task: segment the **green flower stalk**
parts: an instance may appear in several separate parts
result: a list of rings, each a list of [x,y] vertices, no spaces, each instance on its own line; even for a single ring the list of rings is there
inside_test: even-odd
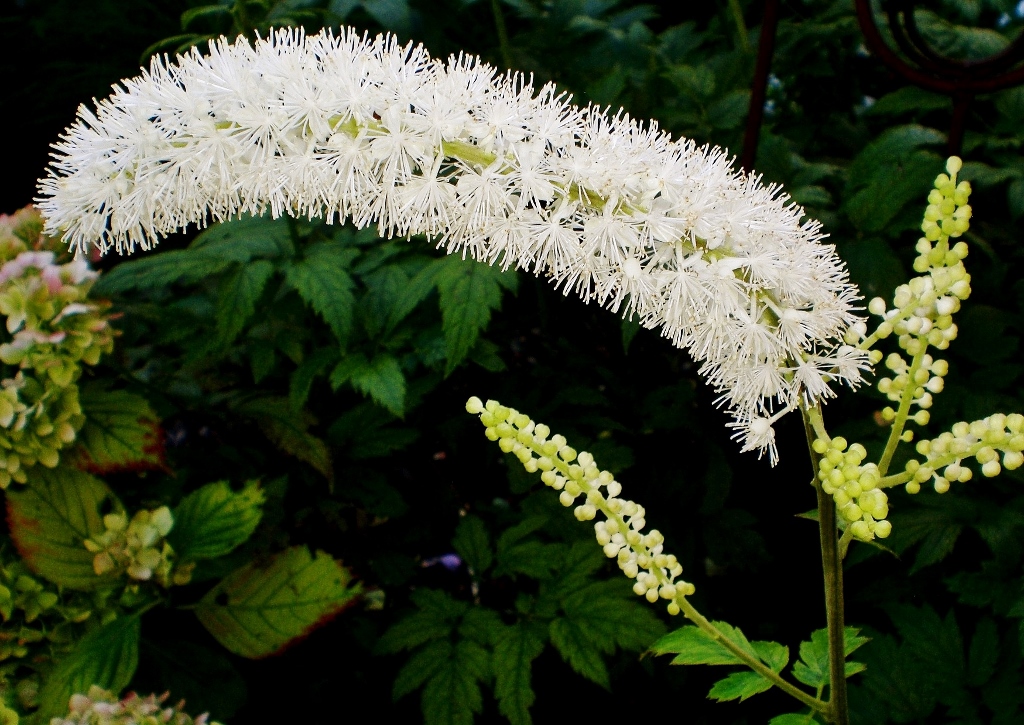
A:
[[[633,591],[653,603],[666,599],[666,609],[673,616],[681,613],[717,644],[770,683],[818,712],[828,712],[829,705],[792,684],[758,658],[750,648],[742,646],[697,611],[687,598],[695,592],[694,585],[681,579],[682,567],[675,556],[664,553],[664,538],[658,530],[643,531],[646,527],[645,510],[639,504],[621,497],[622,487],[610,472],[599,470],[591,454],[573,449],[562,435],[552,435],[547,425],[537,424],[526,415],[492,400],[483,403],[478,397],[467,400],[466,411],[480,416],[487,438],[498,443],[502,451],[515,455],[529,473],[540,471],[543,483],[559,492],[559,500],[565,507],[573,507],[576,518],[581,521],[593,521],[600,513],[603,518],[594,524],[595,536],[607,557],[614,559],[625,575],[634,580]],[[576,503],[582,495],[584,503]]]
[[[541,480],[556,491],[563,506],[573,507],[576,518],[581,521],[593,521],[600,512],[604,518],[594,524],[596,538],[608,558],[613,558],[626,576],[635,580],[633,591],[653,603],[665,598],[669,614],[680,614],[678,600],[696,591],[693,585],[680,579],[682,567],[675,556],[664,553],[664,537],[655,529],[646,532],[645,508],[620,496],[622,487],[610,472],[598,469],[591,454],[574,450],[561,435],[551,435],[547,425],[536,424],[526,415],[491,400],[485,404],[475,396],[466,403],[467,412],[479,415],[488,439],[496,441],[504,452],[514,454],[529,472],[541,471]],[[575,505],[581,496],[585,497],[583,504]]]

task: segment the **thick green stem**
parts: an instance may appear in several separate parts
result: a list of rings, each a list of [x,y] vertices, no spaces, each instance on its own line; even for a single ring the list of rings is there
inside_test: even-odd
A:
[[[827,715],[830,721],[838,725],[849,725],[849,720],[845,668],[845,635],[842,559],[839,554],[837,535],[836,508],[833,498],[822,489],[817,475],[821,458],[811,444],[820,434],[815,429],[824,430],[819,406],[808,409],[801,407],[813,470],[813,483],[817,497],[820,541],[824,579],[826,615],[829,655],[830,694]]]

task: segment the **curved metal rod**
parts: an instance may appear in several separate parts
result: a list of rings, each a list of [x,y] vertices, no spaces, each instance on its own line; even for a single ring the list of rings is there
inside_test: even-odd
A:
[[[891,2],[887,4],[886,13],[890,30],[894,39],[899,47],[909,59],[921,67],[940,73],[946,72],[950,64],[955,66],[959,63],[954,60],[948,59],[935,52],[920,34],[915,21],[912,0],[904,0],[900,2]]]
[[[751,89],[751,97],[740,162],[741,167],[748,173],[753,170],[763,118],[767,83],[772,61],[777,30],[779,5],[780,0],[766,0],[764,14],[759,37],[758,50],[754,76]]]
[[[854,0],[859,23],[868,46],[883,62],[912,83],[921,87],[948,95],[959,94],[973,95],[1001,90],[1024,83],[1024,66],[1000,75],[979,78],[973,77],[966,77],[955,79],[936,77],[925,71],[909,64],[897,55],[884,40],[875,22],[870,0]],[[1003,51],[1000,55],[987,60],[1005,63]],[[1024,45],[1019,37],[1007,50],[1016,49],[1018,43]]]
[[[962,60],[949,58],[935,52],[924,38],[917,25],[914,11],[915,0],[893,0],[898,6],[903,18],[902,30],[908,34],[910,40],[918,51],[939,64],[941,72],[963,74],[967,73],[974,74],[987,72],[992,73],[1012,66],[1024,59],[1024,32],[1022,32],[1003,50],[987,58],[975,60],[970,59]]]

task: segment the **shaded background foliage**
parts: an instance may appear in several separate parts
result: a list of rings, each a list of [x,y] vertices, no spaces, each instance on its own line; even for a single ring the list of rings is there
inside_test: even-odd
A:
[[[173,692],[222,719],[334,722],[356,698],[407,722],[421,718],[419,696],[391,697],[437,675],[414,664],[423,647],[465,646],[451,677],[494,682],[487,659],[505,626],[554,637],[533,663],[534,715],[542,723],[553,705],[571,701],[579,715],[636,715],[638,707],[664,708],[694,723],[757,723],[793,708],[774,690],[740,706],[703,700],[716,673],[636,657],[645,644],[621,640],[615,653],[558,631],[641,628],[653,639],[661,626],[608,565],[581,552],[591,533],[493,449],[462,405],[470,394],[496,398],[547,423],[616,474],[683,562],[700,610],[743,628],[748,636],[796,645],[824,623],[815,524],[794,515],[814,507],[799,420],[782,422],[779,467],[739,454],[690,359],[656,335],[551,290],[542,282],[443,259],[423,241],[378,241],[373,233],[306,223],[255,221],[214,230],[189,248],[195,233],[167,240],[153,258],[180,249],[172,265],[110,259],[97,291],[116,301],[123,335],[105,371],[147,397],[163,419],[171,476],[124,474],[116,485],[143,501],[171,501],[198,481],[263,479],[270,505],[259,535],[230,565],[304,541],[344,560],[366,584],[383,592],[383,609],[351,610],[276,658],[255,662],[211,652],[209,638],[186,611],[152,612],[134,688]],[[948,495],[893,496],[891,552],[855,545],[847,566],[847,619],[874,639],[857,654],[869,669],[852,681],[851,700],[857,722],[1020,722],[1024,700],[1020,669],[1024,629],[1024,503],[1019,472],[957,486]],[[622,107],[677,134],[738,150],[747,113],[761,3],[678,4],[671,9],[614,0],[443,0],[294,0],[270,6],[246,4],[253,22],[302,22],[310,30],[343,23],[423,42],[436,57],[463,50],[558,83],[582,101]],[[924,197],[941,164],[952,105],[947,98],[909,87],[865,51],[850,1],[784,1],[756,169],[822,221],[866,297],[885,295],[908,276]],[[72,119],[76,105],[136,71],[143,51],[171,35],[229,32],[232,18],[222,12],[192,12],[198,3],[108,0],[86,3],[23,0],[0,16],[7,161],[3,182],[7,211],[29,202],[50,143]],[[978,98],[968,119],[962,175],[976,187],[969,266],[975,291],[959,322],[962,335],[949,352],[951,375],[933,411],[933,430],[998,411],[1023,411],[1019,342],[1024,301],[1019,241],[1024,202],[1024,88]],[[1009,0],[945,0],[919,19],[936,47],[960,57],[985,57],[1020,32],[1024,9]],[[825,412],[836,431],[879,446],[881,395],[867,391],[832,402]],[[596,570],[608,608],[594,613],[572,598],[580,570]],[[477,722],[499,722],[512,698],[498,673],[498,698],[485,686]],[[422,706],[432,721],[458,721],[459,710],[443,711],[445,689],[428,683]],[[440,627],[435,642],[403,636],[402,622]],[[641,707],[642,693],[661,693]]]

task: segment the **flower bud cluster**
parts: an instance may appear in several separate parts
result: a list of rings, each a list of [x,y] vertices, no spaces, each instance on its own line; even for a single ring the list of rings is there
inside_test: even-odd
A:
[[[986,477],[996,477],[1002,469],[1013,470],[1024,464],[1024,416],[1017,414],[996,414],[973,422],[958,422],[952,427],[951,432],[944,432],[935,439],[918,441],[916,448],[918,453],[926,457],[926,461],[910,460],[906,465],[906,473],[912,477],[905,487],[908,492],[914,494],[919,492],[922,484],[932,480],[935,491],[942,493],[949,491],[951,481],[968,482],[972,477],[972,470],[963,464],[966,459],[974,458],[980,466],[982,475]]]
[[[951,157],[946,164],[948,175],[942,174],[936,177],[933,190],[929,193],[928,202],[921,228],[929,242],[937,242],[959,237],[969,229],[972,210],[968,203],[971,188],[968,181],[957,182],[957,175],[962,167],[962,161],[957,157]],[[920,273],[925,269],[918,269]]]
[[[680,608],[676,599],[695,592],[694,585],[679,579],[683,568],[674,555],[664,554],[664,537],[656,530],[646,531],[645,508],[620,496],[622,488],[609,471],[600,471],[591,454],[574,450],[561,435],[552,435],[547,425],[536,424],[526,415],[491,400],[485,404],[475,396],[466,403],[467,412],[480,415],[488,440],[497,441],[503,452],[515,454],[528,472],[541,471],[542,482],[559,492],[559,500],[565,507],[573,507],[576,518],[581,521],[592,521],[600,513],[605,517],[594,524],[596,537],[606,556],[615,559],[620,569],[635,582],[632,590],[652,603],[662,599],[668,600],[669,614],[679,614]]]
[[[76,694],[71,697],[67,717],[52,718],[50,725],[217,725],[204,714],[194,718],[183,712],[184,700],[173,707],[166,707],[167,693],[160,696],[152,695],[141,697],[132,692],[120,700],[112,693],[94,685],[90,687],[87,694]]]
[[[915,246],[919,256],[914,261],[914,270],[923,275],[897,287],[891,310],[882,298],[874,298],[869,304],[869,312],[883,318],[874,336],[879,339],[896,333],[901,347],[911,355],[921,354],[928,345],[943,351],[957,335],[957,327],[951,318],[971,292],[970,279],[962,261],[968,255],[968,245],[964,242],[951,243],[950,239],[961,236],[969,227],[971,208],[967,203],[971,190],[969,182],[955,182],[962,164],[959,158],[951,157],[945,165],[949,174],[940,174],[935,181],[935,188],[930,192],[922,228],[925,234]]]
[[[911,396],[908,408],[914,406],[919,409],[909,418],[919,425],[924,426],[931,420],[929,410],[933,403],[933,395],[944,390],[944,377],[948,372],[948,363],[941,359],[937,360],[926,353],[913,363],[908,363],[899,353],[892,353],[886,359],[885,366],[894,373],[893,377],[882,377],[877,384],[878,388],[891,401],[899,405],[907,391]],[[884,421],[892,423],[896,416],[896,410],[888,405],[880,412]],[[908,430],[903,436],[908,442],[911,438],[911,434]]]
[[[818,437],[812,444],[814,450],[822,456],[819,465],[818,478],[823,490],[833,497],[839,513],[846,521],[852,536],[863,541],[888,537],[892,529],[891,523],[886,519],[888,512],[888,497],[879,486],[881,479],[876,463],[864,463],[867,451],[858,442],[848,446],[844,438],[836,437],[829,440]]]
[[[97,276],[83,259],[61,260],[55,251],[63,248],[59,241],[42,235],[42,217],[31,206],[10,216],[0,216],[0,314],[5,315],[8,340],[0,345],[0,362],[17,370],[0,382],[0,487],[6,487],[11,481],[26,482],[26,469],[38,463],[51,468],[58,464],[60,450],[73,443],[84,421],[76,384],[83,364],[92,365],[112,350],[114,333],[109,324],[108,304],[87,301],[88,292]]]
[[[165,538],[173,526],[173,518],[169,509],[165,506],[152,510],[140,510],[129,520],[124,511],[104,515],[103,522],[106,530],[101,534],[85,541],[85,547],[94,554],[93,567],[96,574],[101,576],[114,572],[123,572],[136,581],[155,581],[164,587],[187,584],[191,577],[192,565],[175,566],[173,550]]]

